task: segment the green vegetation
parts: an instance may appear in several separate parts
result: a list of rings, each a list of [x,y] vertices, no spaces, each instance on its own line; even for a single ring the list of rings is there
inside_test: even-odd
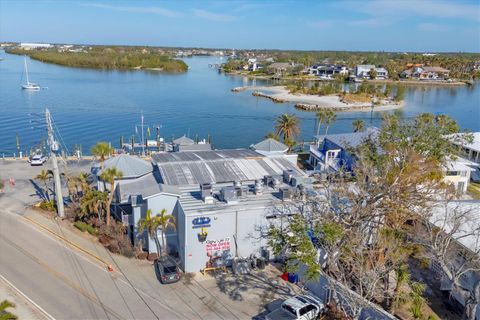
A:
[[[83,232],[87,231],[88,233],[92,235],[96,235],[98,234],[98,230],[94,227],[93,226],[82,221],[79,220],[74,222],[74,226],[78,229]]]
[[[369,138],[357,147],[351,149],[356,159],[352,172],[340,170],[318,181],[318,195],[299,194],[290,203],[284,202],[275,209],[281,220],[271,224],[267,238],[275,256],[283,258],[285,270],[297,273],[301,264],[306,280],[317,279],[321,273],[332,277],[368,300],[377,302],[392,312],[401,307],[416,319],[427,319],[433,316],[426,305],[424,287],[409,279],[409,273],[413,273],[412,260],[426,259],[439,264],[454,287],[462,287],[455,277],[465,272],[470,266],[479,261],[476,255],[465,255],[467,263],[452,266],[450,260],[458,255],[458,250],[453,243],[464,235],[461,230],[463,222],[480,223],[470,218],[470,211],[457,209],[446,223],[458,229],[448,233],[439,233],[439,229],[426,221],[431,221],[439,196],[442,200],[442,210],[448,210],[450,201],[455,201],[455,192],[445,183],[443,163],[460,152],[445,135],[460,131],[454,120],[445,115],[422,114],[413,119],[403,119],[396,114],[389,114],[384,117],[383,125],[377,138]],[[458,137],[459,144],[471,141],[471,135],[463,134]],[[478,295],[470,294],[472,305],[479,305]],[[322,251],[321,263],[315,258],[320,247]],[[437,283],[429,283],[431,287],[441,291]],[[349,178],[349,174],[356,176],[354,186]],[[326,115],[321,115],[320,120],[325,123]]]
[[[333,63],[343,64],[350,68],[360,64],[372,64],[378,66],[382,66],[388,71],[390,80],[398,80],[401,72],[409,68],[407,64],[422,64],[428,66],[439,66],[450,70],[450,76],[455,79],[459,79],[468,80],[472,77],[476,78],[480,77],[480,71],[475,71],[474,66],[480,59],[480,54],[476,53],[441,53],[431,56],[425,56],[420,53],[402,52],[365,52],[343,51],[290,51],[268,50],[248,50],[249,54],[259,58],[273,58],[275,62],[292,62],[300,64],[307,67],[316,64],[322,63],[335,64]],[[230,60],[226,65],[225,71],[239,70],[239,68],[245,64],[245,61],[239,60]],[[238,50],[236,53],[243,57],[247,51]],[[268,63],[263,67],[268,68]]]
[[[275,132],[277,136],[283,136],[283,142],[294,138],[299,135],[300,131],[300,125],[299,127],[300,121],[296,116],[292,114],[283,114],[278,116],[276,120]]]
[[[90,50],[82,52],[60,52],[55,49],[47,50],[36,50],[8,49],[7,53],[22,55],[27,55],[36,60],[72,67],[92,68],[105,69],[152,69],[167,72],[186,72],[189,68],[182,60],[174,59],[170,57],[144,49],[133,47],[92,47]]]
[[[110,185],[110,189],[108,193],[107,201],[105,205],[106,211],[106,223],[108,227],[110,225],[111,205],[113,201],[114,193],[114,185],[115,187],[114,181],[123,177],[123,173],[116,168],[114,167],[110,167],[112,168],[107,168],[106,170],[102,170],[102,172],[100,176],[100,179],[104,182],[108,183]]]
[[[114,151],[115,150],[109,146],[111,145],[107,142],[97,142],[91,149],[92,154],[99,158],[101,163],[101,167],[103,170],[103,167],[105,159],[109,157]]]
[[[176,224],[174,216],[167,214],[166,208],[161,211],[158,215],[152,217],[150,208],[146,211],[146,216],[144,219],[140,219],[138,223],[138,232],[140,233],[146,230],[150,237],[154,239],[157,249],[158,256],[160,256],[168,254],[166,246],[165,238],[166,231],[170,228],[174,230],[176,229]],[[156,231],[160,229],[162,236],[162,245],[160,245]]]
[[[478,183],[470,182],[470,183],[467,188],[468,193],[475,199],[480,200],[480,183]]]
[[[9,301],[10,300],[4,300],[0,302],[0,320],[14,320],[18,319],[18,317],[12,313],[7,310],[9,308],[14,308],[16,307],[14,303]]]

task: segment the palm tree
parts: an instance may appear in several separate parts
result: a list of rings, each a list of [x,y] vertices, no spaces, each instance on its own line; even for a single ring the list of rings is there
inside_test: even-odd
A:
[[[80,211],[78,217],[82,219],[89,216],[92,213],[96,214],[100,221],[103,210],[107,207],[108,201],[108,196],[106,192],[99,191],[94,189],[90,189],[85,193],[81,199],[80,204]]]
[[[97,144],[93,146],[91,150],[92,154],[98,157],[99,157],[101,164],[101,168],[103,171],[104,162],[106,158],[110,156],[113,152],[113,148],[110,147],[109,143],[105,142],[97,142]]]
[[[53,174],[51,170],[41,170],[41,172],[34,178],[44,183],[44,196],[45,200],[49,201],[48,186],[47,182],[50,180]]]
[[[276,118],[276,125],[275,127],[277,136],[283,135],[283,140],[293,139],[300,133],[299,120],[295,115],[283,114]]]
[[[167,214],[166,209],[162,209],[159,215],[152,217],[150,208],[146,211],[146,216],[144,219],[140,219],[138,223],[138,231],[140,232],[147,231],[149,236],[153,238],[155,242],[157,248],[157,252],[159,257],[163,254],[167,253],[166,249],[165,236],[166,232],[168,228],[176,229],[175,218],[171,215]],[[162,245],[161,247],[158,238],[157,231],[160,227],[162,238]]]
[[[326,127],[325,132],[325,137],[328,133],[328,130],[330,125],[336,121],[337,117],[336,113],[331,110],[326,110],[326,112],[324,122]]]
[[[360,132],[364,130],[364,121],[359,119],[352,121],[353,131],[356,132]]]
[[[275,133],[271,132],[270,132],[265,135],[265,139],[273,139],[278,141],[278,137]]]
[[[116,168],[114,167],[110,167],[112,168],[107,168],[106,170],[102,170],[100,177],[101,180],[110,184],[110,189],[108,193],[108,198],[106,208],[106,223],[108,227],[110,224],[111,203],[113,202],[113,198],[115,189],[115,184],[114,186],[115,179],[121,178],[123,177],[123,173]]]
[[[18,317],[5,309],[10,308],[15,308],[15,304],[7,300],[4,300],[0,302],[0,320],[13,320],[18,319]]]
[[[89,174],[85,172],[81,172],[78,177],[79,183],[80,183],[80,187],[82,192],[82,196],[87,193],[88,190],[90,190],[90,185],[88,181],[89,175]]]

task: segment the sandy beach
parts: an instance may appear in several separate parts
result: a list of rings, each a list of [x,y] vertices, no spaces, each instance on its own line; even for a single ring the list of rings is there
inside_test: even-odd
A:
[[[268,98],[278,103],[285,102],[295,102],[297,108],[306,111],[317,111],[323,109],[331,109],[340,112],[348,112],[371,111],[371,103],[346,103],[342,101],[338,95],[328,95],[324,96],[301,94],[291,94],[287,88],[283,86],[257,86],[255,87],[243,87],[231,89],[235,92],[244,91],[252,91],[252,95]],[[375,111],[387,111],[402,108],[404,104],[403,102],[398,102],[382,99],[374,108]]]

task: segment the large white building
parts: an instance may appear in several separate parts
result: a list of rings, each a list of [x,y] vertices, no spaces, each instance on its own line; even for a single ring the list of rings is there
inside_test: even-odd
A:
[[[49,48],[53,47],[53,45],[45,43],[20,43],[20,47],[23,49],[27,50],[43,48]]]
[[[138,221],[145,216],[148,209],[152,211],[152,215],[157,215],[164,209],[176,219],[176,230],[169,230],[166,235],[167,248],[170,254],[177,257],[180,264],[186,272],[197,272],[206,267],[208,262],[214,259],[230,266],[234,257],[248,257],[253,254],[259,257],[268,253],[266,240],[264,236],[272,218],[271,210],[274,204],[290,199],[298,190],[298,185],[304,185],[309,181],[305,175],[288,156],[280,152],[275,152],[265,155],[250,149],[234,149],[232,150],[217,150],[174,152],[160,152],[153,155],[151,163],[129,155],[120,155],[105,161],[105,168],[115,166],[124,173],[124,178],[115,182],[115,196],[114,211],[117,219],[123,222],[133,243],[142,243],[144,248],[150,252],[156,252],[155,242],[144,233],[138,234],[137,229]],[[260,143],[259,149],[266,147]]]

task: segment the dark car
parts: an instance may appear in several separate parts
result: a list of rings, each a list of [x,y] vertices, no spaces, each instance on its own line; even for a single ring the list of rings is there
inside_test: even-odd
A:
[[[159,259],[155,260],[155,267],[159,277],[160,282],[163,284],[167,284],[174,283],[180,280],[181,274],[177,264],[172,258],[168,257],[164,257]]]

